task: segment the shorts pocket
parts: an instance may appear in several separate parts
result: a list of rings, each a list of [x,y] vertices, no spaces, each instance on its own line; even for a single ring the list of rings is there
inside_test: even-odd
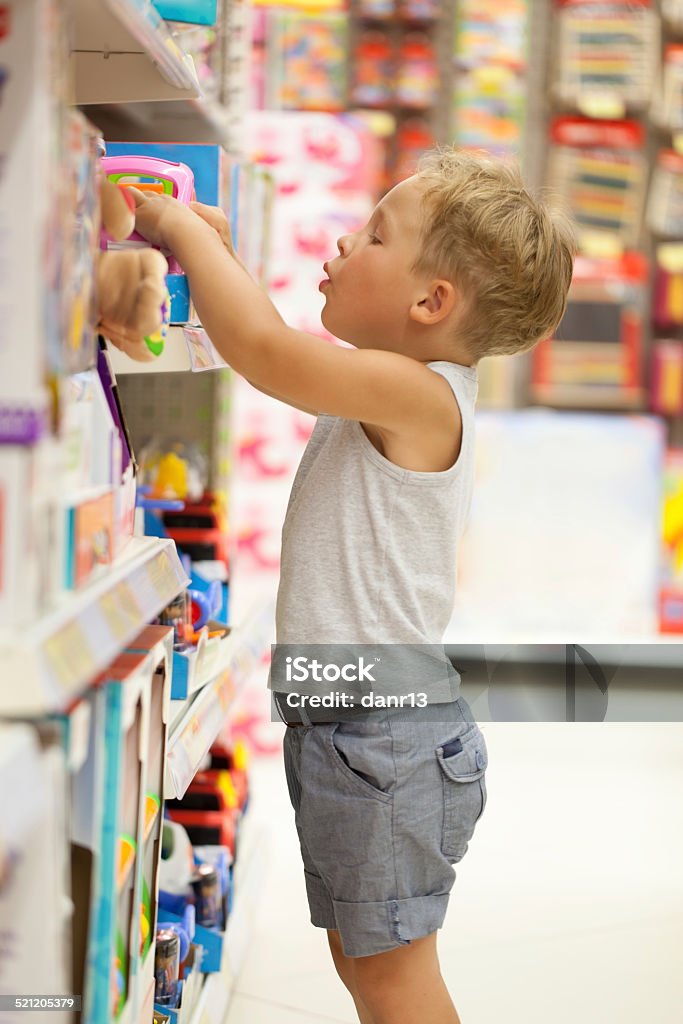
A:
[[[436,755],[442,774],[444,813],[441,850],[451,863],[461,860],[467,850],[477,822],[483,813],[487,798],[485,776],[488,760],[487,748],[482,732],[476,726],[456,738],[448,741],[436,749]]]
[[[385,760],[391,749],[390,739],[386,736],[368,736],[356,735],[352,724],[344,723],[349,727],[345,731],[338,722],[332,728],[327,738],[331,759],[339,777],[345,781],[348,789],[356,795],[373,797],[381,802],[388,803],[392,802],[392,794],[380,788],[378,775],[384,774],[380,767],[381,761]],[[373,765],[373,758],[377,763]]]

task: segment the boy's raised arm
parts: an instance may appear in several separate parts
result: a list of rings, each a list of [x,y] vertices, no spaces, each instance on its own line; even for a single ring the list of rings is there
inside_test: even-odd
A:
[[[428,424],[444,404],[452,402],[445,381],[412,358],[388,351],[345,349],[288,327],[268,297],[229,251],[216,230],[201,217],[174,200],[152,194],[136,192],[137,229],[153,243],[171,250],[187,273],[193,301],[205,330],[226,362],[258,388],[294,406],[368,423],[403,433]]]

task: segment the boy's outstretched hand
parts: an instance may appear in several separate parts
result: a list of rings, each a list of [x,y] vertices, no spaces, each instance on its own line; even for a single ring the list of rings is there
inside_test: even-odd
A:
[[[132,186],[127,186],[135,201],[136,230],[153,245],[160,247],[167,250],[172,250],[172,236],[173,228],[187,218],[194,219],[193,215],[183,203],[168,195],[139,190]]]
[[[230,254],[236,257],[229,224],[228,220],[224,212],[221,208],[208,205],[198,202],[190,202],[190,209],[200,217],[211,227],[217,232],[221,240]]]
[[[215,231],[229,253],[236,258],[228,221],[222,209],[197,202],[190,202],[189,209],[172,196],[142,191],[132,186],[128,186],[136,204],[136,230],[152,244],[168,250],[173,250],[173,232],[182,226],[183,220],[199,218]]]

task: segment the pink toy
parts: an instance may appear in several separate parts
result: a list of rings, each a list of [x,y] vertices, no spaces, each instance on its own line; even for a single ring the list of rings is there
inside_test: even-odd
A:
[[[109,180],[124,187],[132,185],[142,191],[149,191],[172,196],[187,206],[195,199],[194,180],[193,172],[187,165],[147,156],[127,155],[123,156],[103,157],[102,162],[104,173]],[[182,268],[170,254],[165,253],[168,260],[170,274],[183,274]],[[133,242],[150,245],[139,233],[134,231],[123,245]],[[103,247],[107,247],[114,240],[103,230]]]

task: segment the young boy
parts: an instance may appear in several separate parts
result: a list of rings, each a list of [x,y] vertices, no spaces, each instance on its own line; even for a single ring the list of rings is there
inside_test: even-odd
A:
[[[339,255],[325,264],[323,325],[354,348],[341,348],[288,327],[233,255],[227,223],[219,211],[196,204],[192,211],[165,197],[136,193],[137,227],[151,242],[171,250],[185,269],[201,323],[226,361],[260,390],[319,417],[295,479],[283,530],[281,572],[276,614],[278,643],[345,644],[440,644],[453,607],[457,545],[470,505],[474,462],[474,416],[478,360],[484,355],[521,353],[552,332],[563,316],[572,272],[574,240],[567,220],[528,194],[517,171],[491,160],[449,149],[429,154],[416,174],[384,195],[365,227],[338,240]],[[436,946],[455,873],[486,802],[486,745],[465,700],[440,704],[439,721],[384,714],[286,729],[285,768],[301,846],[312,924],[326,929],[336,969],[353,997],[361,1024],[458,1024],[459,1018],[440,974]]]

